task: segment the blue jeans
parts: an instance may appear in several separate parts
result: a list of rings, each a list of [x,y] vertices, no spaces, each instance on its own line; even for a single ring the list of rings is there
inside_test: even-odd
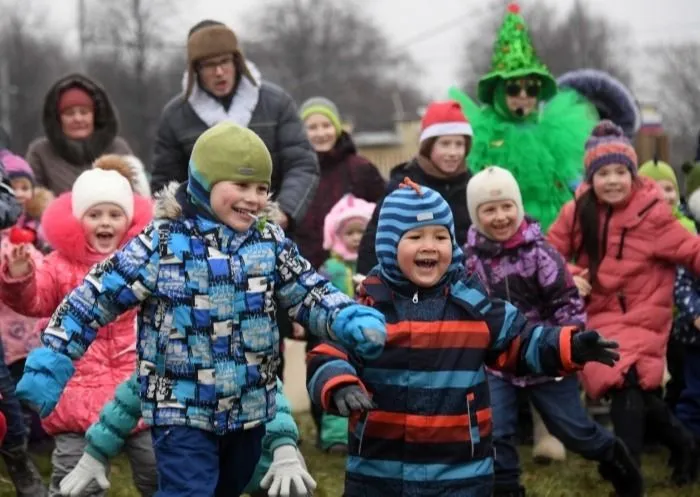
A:
[[[590,419],[580,397],[577,380],[574,375],[558,380],[524,387],[550,433],[564,444],[565,448],[590,460],[601,460],[609,453],[615,442],[614,435]],[[493,442],[495,450],[495,492],[507,492],[519,489],[521,472],[518,458],[516,433],[518,425],[517,396],[517,387],[508,381],[488,373],[493,415]]]
[[[221,436],[193,428],[181,426],[159,427],[152,427],[152,437],[158,475],[158,491],[155,497],[229,497],[241,495],[252,476],[261,454],[265,425],[253,429],[234,432]]]
[[[684,370],[685,386],[681,393],[675,408],[675,413],[677,417],[696,437],[700,438],[700,349],[688,347],[685,354]]]
[[[15,383],[4,360],[4,350],[1,340],[0,343],[0,382],[0,393],[3,397],[0,401],[0,409],[5,416],[7,424],[7,433],[3,443],[3,447],[10,448],[22,445],[27,437],[27,433],[24,419],[24,415],[19,401],[15,394]]]

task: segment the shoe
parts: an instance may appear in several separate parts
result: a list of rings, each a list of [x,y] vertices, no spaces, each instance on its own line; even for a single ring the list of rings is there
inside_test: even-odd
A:
[[[566,461],[566,450],[562,443],[548,432],[545,425],[537,411],[533,407],[532,411],[533,425],[533,436],[534,440],[533,447],[533,458],[536,463],[545,465],[555,461]]]
[[[681,445],[680,441],[676,450],[671,449],[672,455],[669,460],[669,465],[672,469],[671,481],[678,486],[685,486],[695,481],[698,475],[698,467],[700,460],[700,447],[697,442],[693,437],[686,437]]]
[[[621,440],[616,439],[615,443],[604,459],[599,463],[598,470],[601,477],[612,484],[617,497],[644,497],[644,488],[643,477],[639,468],[633,459],[625,445]]]
[[[15,487],[17,497],[47,497],[48,493],[47,489],[36,466],[29,456],[24,445],[20,445],[12,448],[2,448],[0,451],[7,467],[8,473]]]

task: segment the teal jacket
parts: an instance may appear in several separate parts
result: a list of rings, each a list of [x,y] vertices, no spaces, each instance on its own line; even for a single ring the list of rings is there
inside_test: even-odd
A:
[[[141,415],[141,405],[138,380],[135,372],[129,379],[118,386],[116,390],[115,398],[106,405],[100,413],[99,421],[90,426],[85,436],[87,441],[86,452],[105,464],[120,452],[126,440],[137,425]],[[244,493],[249,493],[259,490],[260,481],[271,466],[274,449],[284,445],[292,445],[296,447],[299,433],[295,422],[291,414],[290,404],[282,392],[282,384],[278,377],[276,398],[277,412],[274,418],[266,424],[266,434],[263,439],[262,446],[262,455],[257,465],[253,476]]]

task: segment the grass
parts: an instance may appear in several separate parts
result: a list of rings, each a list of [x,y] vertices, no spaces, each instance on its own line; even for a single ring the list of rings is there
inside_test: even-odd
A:
[[[532,461],[530,449],[523,446],[521,453],[524,469],[523,482],[528,491],[528,497],[606,497],[613,491],[608,484],[600,480],[596,470],[596,464],[569,454],[567,462],[553,464],[549,466],[537,466]],[[303,413],[298,415],[297,419],[305,440],[302,449],[311,473],[319,485],[314,497],[341,497],[343,488],[344,458],[325,454],[313,447],[314,431],[312,420],[308,414]],[[644,462],[644,471],[647,487],[647,497],[688,497],[700,495],[700,484],[680,489],[674,487],[668,482],[669,471],[666,466],[667,454],[664,450],[657,453],[645,455]],[[131,473],[126,458],[120,457],[113,463],[110,478],[113,485],[108,494],[111,497],[135,497],[139,495],[131,483]],[[16,495],[3,466],[0,472],[0,497],[10,497]],[[50,455],[45,454],[34,457],[47,481],[50,473]]]

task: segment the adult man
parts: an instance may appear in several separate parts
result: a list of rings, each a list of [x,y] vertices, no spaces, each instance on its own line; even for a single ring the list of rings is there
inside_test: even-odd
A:
[[[319,181],[319,168],[315,154],[308,141],[293,101],[281,88],[262,80],[256,68],[244,58],[235,35],[228,27],[216,21],[206,20],[194,25],[188,36],[188,69],[182,93],[171,100],[164,108],[157,134],[153,158],[152,189],[155,193],[171,181],[186,181],[189,158],[194,143],[202,132],[221,121],[231,121],[255,131],[265,143],[273,158],[272,191],[284,214],[277,221],[282,227],[289,230],[302,219],[315,192]]]

